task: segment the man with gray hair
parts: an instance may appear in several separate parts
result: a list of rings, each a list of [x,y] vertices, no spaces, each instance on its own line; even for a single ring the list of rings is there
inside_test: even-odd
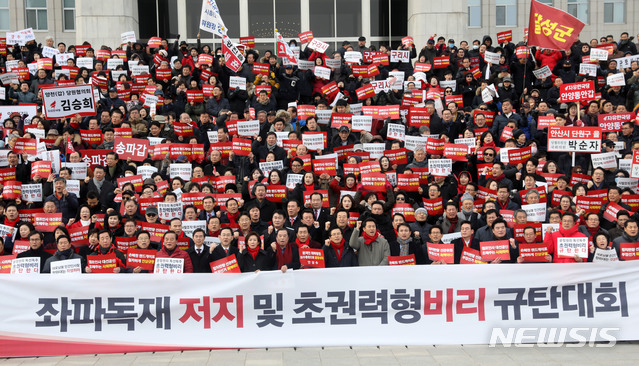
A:
[[[46,200],[50,200],[54,202],[56,206],[56,212],[62,213],[62,220],[65,225],[68,222],[70,218],[75,218],[79,204],[77,196],[73,193],[69,193],[66,188],[66,178],[59,177],[54,180],[54,193],[47,197]]]
[[[416,168],[428,168],[428,162],[426,158],[426,155],[425,148],[421,146],[418,146],[413,153],[413,161],[405,167],[409,169]]]

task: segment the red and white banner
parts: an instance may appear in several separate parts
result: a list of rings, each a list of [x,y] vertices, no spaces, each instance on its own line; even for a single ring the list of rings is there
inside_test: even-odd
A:
[[[90,85],[80,85],[82,86],[64,87],[53,87],[42,89],[43,108],[47,119],[55,119],[64,118],[77,115],[86,116],[91,116],[96,114],[96,109],[92,86]]]
[[[576,127],[566,128],[555,126],[550,126],[548,133],[548,151],[559,152],[583,152],[598,153],[601,151],[602,131],[602,127]]]
[[[631,312],[639,306],[639,271],[635,263],[618,262],[613,265],[609,263],[474,266],[470,265],[368,267],[288,271],[265,271],[247,274],[184,274],[179,277],[149,274],[136,277],[134,281],[126,274],[88,274],[64,277],[64,281],[58,281],[48,275],[5,275],[0,284],[0,292],[11,295],[0,298],[4,319],[0,324],[0,357],[27,357],[51,355],[138,352],[219,348],[296,346],[305,347],[356,345],[489,344],[495,327],[506,343],[508,328],[540,327],[559,328],[608,328],[617,341],[639,339],[639,321]],[[310,302],[314,305],[299,313],[300,304]],[[562,302],[549,301],[557,293],[562,293]],[[361,278],[375,278],[375,281],[362,282]],[[535,304],[520,299],[536,298]],[[425,283],[425,278],[438,278]],[[347,305],[353,310],[342,311]]]

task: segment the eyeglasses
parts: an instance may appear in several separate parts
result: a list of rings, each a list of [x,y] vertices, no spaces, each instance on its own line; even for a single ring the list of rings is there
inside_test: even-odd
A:
[[[484,156],[492,157],[495,155],[493,154],[484,154]]]
[[[396,200],[399,201],[405,201],[405,197],[397,197]]]
[[[484,110],[484,111],[489,109],[485,108],[479,108],[480,110]]]
[[[158,216],[156,214],[148,213],[147,212],[146,216],[153,217]]]

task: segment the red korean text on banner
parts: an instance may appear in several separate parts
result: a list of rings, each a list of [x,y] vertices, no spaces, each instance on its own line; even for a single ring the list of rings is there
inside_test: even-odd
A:
[[[226,257],[210,263],[211,273],[241,273],[235,254],[230,254],[232,255]]]
[[[440,196],[439,198],[429,199],[424,198],[422,199],[423,203],[423,207],[426,209],[429,216],[438,216],[443,214],[443,200]]]
[[[621,243],[620,246],[620,259],[627,261],[634,260],[638,260],[639,258],[639,243]]]
[[[52,162],[50,161],[36,161],[31,164],[31,177],[32,179],[37,176],[46,179],[51,175],[52,169]]]
[[[232,149],[235,154],[241,156],[247,156],[251,153],[252,149],[252,140],[248,139],[233,138],[232,143]]]
[[[87,256],[87,265],[90,269],[92,273],[114,273],[114,269],[117,267],[117,259],[115,253],[110,254],[102,255],[91,255]]]
[[[157,252],[154,250],[131,248],[127,250],[127,268],[135,268],[139,267],[144,270],[152,272],[154,268],[155,259]]]
[[[527,244],[523,243],[519,245],[519,254],[522,258],[524,262],[548,262],[547,258],[548,254],[548,247],[544,244],[541,243],[537,244]]]
[[[145,139],[122,138],[116,135],[114,143],[114,151],[118,154],[119,158],[125,161],[130,158],[132,161],[136,161],[140,162],[147,158],[150,150],[150,144],[149,140]]]
[[[416,265],[416,261],[415,256],[414,254],[408,254],[410,255],[402,256],[389,256],[388,259],[388,265],[391,266],[412,265]]]
[[[492,261],[498,258],[502,260],[510,260],[510,244],[508,240],[502,240],[498,241],[494,241],[480,242],[481,256],[483,260]]]
[[[505,42],[511,42],[512,40],[512,30],[510,30],[506,31],[497,33],[497,43],[500,44],[504,43]]]

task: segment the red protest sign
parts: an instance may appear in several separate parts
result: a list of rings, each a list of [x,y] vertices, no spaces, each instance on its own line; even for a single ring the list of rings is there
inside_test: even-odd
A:
[[[31,155],[37,155],[37,139],[21,138],[17,138],[14,146],[13,151],[19,154],[23,154],[25,153]]]
[[[621,243],[620,246],[620,255],[621,259],[628,261],[632,260],[636,260],[639,259],[639,243]]]
[[[358,99],[361,100],[365,100],[365,99],[374,97],[376,95],[372,84],[368,84],[366,85],[361,87],[357,89],[356,90],[356,94]]]
[[[449,144],[444,144],[444,151],[443,155],[447,158],[451,159],[454,161],[468,161],[468,145],[460,144]]]
[[[300,263],[303,268],[307,267],[312,268],[325,268],[325,264],[324,253],[322,249],[301,248],[299,252]]]
[[[200,90],[187,90],[187,100],[188,102],[201,103],[204,101],[204,95],[202,91]]]
[[[430,127],[430,114],[426,108],[422,107],[410,107],[408,117],[408,124],[410,127],[414,127],[418,128],[423,126]]]
[[[426,73],[426,72],[430,71],[430,70],[432,66],[431,64],[421,63],[415,63],[414,70],[414,72],[422,72]]]
[[[269,201],[278,203],[283,202],[286,198],[287,194],[287,190],[285,185],[268,185],[267,189],[266,198]]]
[[[89,225],[85,226],[72,228],[74,227],[68,228],[69,235],[71,240],[71,244],[75,247],[89,245],[88,234],[90,227]]]
[[[603,198],[583,196],[577,196],[576,199],[576,206],[579,208],[584,209],[587,213],[590,212],[598,213],[600,210],[604,202]]]
[[[632,113],[617,113],[615,114],[600,114],[597,119],[598,121],[598,125],[602,128],[602,132],[616,132],[621,131],[622,125],[624,122],[631,121],[634,123],[635,117]]]
[[[62,225],[62,212],[58,213],[39,213],[34,215],[34,225],[37,230],[44,232],[53,232],[57,226]]]
[[[210,263],[210,266],[212,273],[241,273],[235,254],[230,254],[232,255],[226,257]]]
[[[454,264],[454,244],[439,244],[427,243],[428,255],[429,259],[433,261],[439,262],[443,262],[449,264]]]
[[[127,138],[116,136],[114,143],[114,151],[118,154],[119,158],[125,161],[130,158],[133,161],[138,161],[140,162],[147,158],[150,150],[150,143],[148,139],[141,139]]]
[[[15,200],[21,198],[21,194],[22,184],[20,181],[5,181],[4,186],[2,190],[2,198],[9,200]]]
[[[247,156],[251,153],[252,149],[252,140],[248,139],[234,138],[232,141],[232,150],[236,155],[243,156]]]
[[[253,72],[254,74],[267,75],[269,74],[269,64],[265,63],[253,63]]]
[[[446,68],[450,65],[450,58],[446,56],[441,56],[443,57],[434,57],[433,60],[433,66],[435,69],[439,69]]]
[[[337,129],[338,129],[342,126],[345,126],[350,127],[350,122],[354,114],[350,113],[333,113],[331,117],[331,127]]]
[[[411,222],[415,221],[415,210],[411,204],[407,203],[396,203],[392,209],[391,213],[391,217],[392,217],[396,214],[402,214],[406,222]]]
[[[422,199],[423,203],[423,207],[426,209],[429,216],[435,216],[442,215],[443,213],[443,200],[440,196],[439,198],[429,199],[424,198]]]
[[[544,244],[541,243],[537,244],[525,244],[523,243],[519,245],[519,255],[523,258],[524,262],[549,262],[545,257],[549,255],[548,252],[548,247]]]
[[[510,245],[508,240],[501,240],[499,241],[489,241],[480,243],[480,249],[482,259],[490,261],[500,258],[502,260],[510,260]]]
[[[309,30],[298,34],[299,39],[302,44],[308,43],[314,38],[313,33],[313,32]]]
[[[101,130],[97,129],[95,130],[80,130],[80,133],[81,139],[83,143],[87,143],[89,146],[94,144],[98,145],[102,144],[103,139],[103,135]]]
[[[397,188],[398,188],[407,192],[415,192],[419,190],[419,174],[397,174]]]
[[[131,176],[127,176],[119,178],[116,179],[117,185],[121,189],[126,183],[130,183],[134,185],[135,192],[140,193],[142,189],[143,183],[142,175],[133,175]]]
[[[561,102],[584,101],[595,100],[595,90],[594,81],[590,80],[590,81],[581,82],[564,84],[560,85],[560,98]]]
[[[192,136],[194,132],[193,127],[190,123],[186,123],[178,122],[177,121],[173,123],[174,132],[176,136],[188,137]]]
[[[529,160],[532,155],[532,147],[525,147],[523,148],[508,149],[508,153],[509,165],[514,166],[518,164],[525,164]]]
[[[135,268],[139,267],[144,270],[151,272],[153,271],[157,251],[153,250],[144,249],[130,248],[127,252],[127,268]]]
[[[488,262],[483,261],[479,251],[472,249],[468,247],[464,247],[462,253],[460,260],[460,264],[485,264]]]
[[[414,254],[408,254],[410,255],[402,256],[389,256],[388,259],[388,265],[390,266],[407,265],[416,265],[416,261],[415,256]]]
[[[502,43],[507,42],[511,42],[512,40],[512,30],[510,30],[506,31],[497,33],[497,43],[501,44]]]
[[[408,150],[405,148],[399,148],[401,149],[389,150],[385,150],[384,152],[384,156],[388,157],[390,161],[391,165],[398,164],[396,165],[407,164],[408,160],[407,159],[407,154]]]
[[[600,153],[601,149],[602,131],[601,127],[572,127],[568,128],[556,126],[550,126],[548,130],[548,151],[557,152],[581,152]]]
[[[52,162],[50,161],[36,161],[31,164],[31,179],[34,179],[34,177],[38,176],[42,178],[46,179],[51,175],[52,169]]]
[[[437,139],[428,137],[426,147],[426,151],[428,154],[435,155],[444,155],[445,145],[446,144],[444,139]],[[467,152],[467,148],[466,146],[466,150]]]
[[[87,256],[87,264],[90,269],[92,273],[112,273],[117,266],[117,261],[115,253],[103,255],[91,255]]]
[[[531,4],[529,23],[528,46],[537,46],[541,48],[545,48],[557,50],[569,50],[578,37],[585,24],[575,17],[566,12],[533,0]]]

